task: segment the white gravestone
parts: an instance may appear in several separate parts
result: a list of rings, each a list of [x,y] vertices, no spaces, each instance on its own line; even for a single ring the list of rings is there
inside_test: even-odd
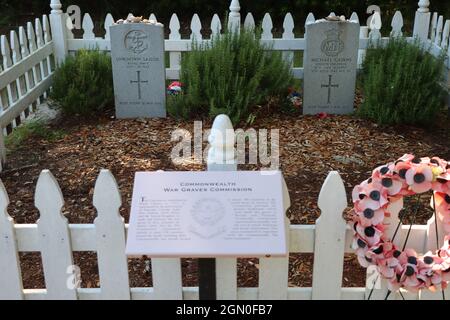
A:
[[[304,81],[303,114],[314,114],[325,112],[332,114],[347,114],[353,112],[356,82],[356,78],[360,30],[359,23],[351,21],[334,21],[320,20],[306,25],[306,48],[304,56]]]
[[[113,71],[116,114],[116,118],[137,118],[166,117],[166,109],[165,71],[164,48],[164,40],[163,25],[154,23],[152,24],[146,23],[124,23],[120,24],[116,24],[110,27],[111,41],[111,51]]]
[[[130,256],[146,255],[152,257],[190,257],[251,256],[255,257],[268,255],[283,256],[287,254],[286,234],[282,192],[282,177],[280,172],[230,171],[209,171],[205,172],[138,172],[135,177],[126,252]]]

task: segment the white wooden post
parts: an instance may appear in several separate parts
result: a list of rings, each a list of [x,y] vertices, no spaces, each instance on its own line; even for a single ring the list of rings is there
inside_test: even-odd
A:
[[[14,229],[14,222],[7,212],[7,208],[9,204],[9,199],[5,188],[0,179],[0,271],[0,300],[13,300],[23,299],[23,292],[21,272],[16,239]]]
[[[65,15],[61,9],[62,7],[60,0],[51,0],[50,6],[51,8],[50,21],[52,36],[54,42],[55,58],[58,65],[63,62],[68,54],[67,35],[66,20]]]
[[[61,212],[64,202],[62,193],[56,180],[49,170],[43,170],[40,175],[37,184],[35,198],[35,206],[38,208],[40,215],[37,225],[41,250],[42,260],[47,291],[46,298],[52,300],[66,300],[77,299],[77,287],[75,282],[75,278],[70,235],[67,218],[63,216]]]
[[[289,260],[289,252],[288,255],[284,257],[268,257],[260,258],[259,263],[259,293],[258,298],[261,300],[287,300],[288,296]],[[288,210],[291,204],[289,192],[285,181],[283,177],[283,201],[284,213]],[[290,241],[289,237],[290,223],[289,219],[285,217],[286,242],[288,249]]]
[[[343,211],[347,206],[347,201],[345,188],[342,180],[338,172],[332,171],[328,175],[321,189],[318,202],[318,205],[321,210],[321,216],[316,220],[315,233],[314,258],[312,292],[312,299],[316,300],[321,299],[331,299],[340,300],[341,294],[346,230],[346,223],[342,216]]]
[[[428,39],[430,22],[431,14],[429,11],[430,0],[420,0],[418,3],[419,8],[418,9],[415,16],[414,27],[413,32],[413,36],[419,39],[424,42]]]
[[[101,298],[107,300],[117,299],[120,300],[126,300],[130,299],[129,281],[127,258],[125,254],[125,226],[123,217],[120,216],[119,209],[122,202],[118,186],[113,176],[109,170],[102,170],[96,182],[93,199],[93,203],[98,212],[97,217],[94,222],[96,230],[96,243],[101,289]]]
[[[210,134],[208,138],[210,148],[208,153],[207,166],[207,171],[237,171],[237,161],[235,155],[235,134],[232,123],[228,116],[224,115],[218,115],[214,120]],[[237,260],[234,258],[216,258],[216,291],[218,300],[233,300],[237,299]]]
[[[232,0],[229,9],[230,10],[228,22],[228,26],[229,30],[237,32],[240,32],[241,19],[240,10],[240,5],[239,0]]]

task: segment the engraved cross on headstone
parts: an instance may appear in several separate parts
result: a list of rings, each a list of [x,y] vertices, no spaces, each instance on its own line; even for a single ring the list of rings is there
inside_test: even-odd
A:
[[[329,75],[329,80],[328,84],[323,84],[322,83],[321,88],[328,88],[328,98],[327,103],[330,104],[331,102],[331,88],[339,88],[339,84],[332,84],[332,75]]]
[[[141,100],[141,83],[148,83],[148,81],[145,81],[141,80],[141,76],[140,72],[142,71],[136,71],[137,73],[137,80],[135,81],[136,80],[131,80],[130,82],[131,84],[136,83],[137,83],[138,87],[138,99]]]

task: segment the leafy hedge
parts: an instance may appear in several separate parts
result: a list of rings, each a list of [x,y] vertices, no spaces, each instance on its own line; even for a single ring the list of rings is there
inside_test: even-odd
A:
[[[259,42],[259,32],[248,31],[244,30],[239,34],[235,32],[227,32],[223,35],[214,37],[210,44],[199,44],[193,41],[193,50],[182,56],[180,80],[183,85],[183,92],[182,96],[168,97],[168,111],[173,115],[187,118],[197,115],[208,115],[212,117],[224,113],[228,115],[234,123],[244,120],[254,119],[255,114],[251,112],[253,107],[258,104],[264,104],[270,97],[280,97],[285,94],[293,79],[289,63],[284,61],[280,52],[271,51]]]
[[[429,124],[435,121],[443,105],[443,99],[445,92],[443,83],[444,55],[438,59],[426,52],[420,42],[409,43],[403,38],[392,38],[386,47],[379,46],[368,49],[363,65],[362,78],[364,94],[364,101],[358,112],[360,116],[374,120],[381,124]]]
[[[58,102],[64,113],[69,114],[74,114],[89,115],[103,109],[104,107],[113,103],[114,98],[112,68],[111,60],[110,56],[97,50],[90,51],[84,50],[80,50],[73,56],[69,56],[61,66],[56,71],[54,75],[51,93],[51,98]]]

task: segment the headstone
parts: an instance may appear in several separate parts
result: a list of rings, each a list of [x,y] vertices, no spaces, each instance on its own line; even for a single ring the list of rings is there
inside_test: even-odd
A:
[[[138,23],[129,22],[130,16],[125,22],[121,21],[110,27],[111,41],[111,54],[112,58],[116,115],[117,118],[135,118],[166,117],[166,110],[165,70],[164,51],[164,36],[162,24],[154,22],[150,23],[136,22]]]
[[[282,177],[279,171],[208,171],[204,172],[137,172],[135,177],[126,250],[127,255],[133,256],[146,255],[152,257],[190,257],[249,256],[258,257],[267,255],[282,256],[287,254],[286,234],[282,190]]]
[[[304,81],[303,114],[315,114],[323,112],[334,114],[345,114],[353,112],[355,92],[359,42],[359,36],[360,30],[359,23],[340,19],[332,19],[335,21],[328,21],[324,19],[306,25],[306,48],[304,56]]]

